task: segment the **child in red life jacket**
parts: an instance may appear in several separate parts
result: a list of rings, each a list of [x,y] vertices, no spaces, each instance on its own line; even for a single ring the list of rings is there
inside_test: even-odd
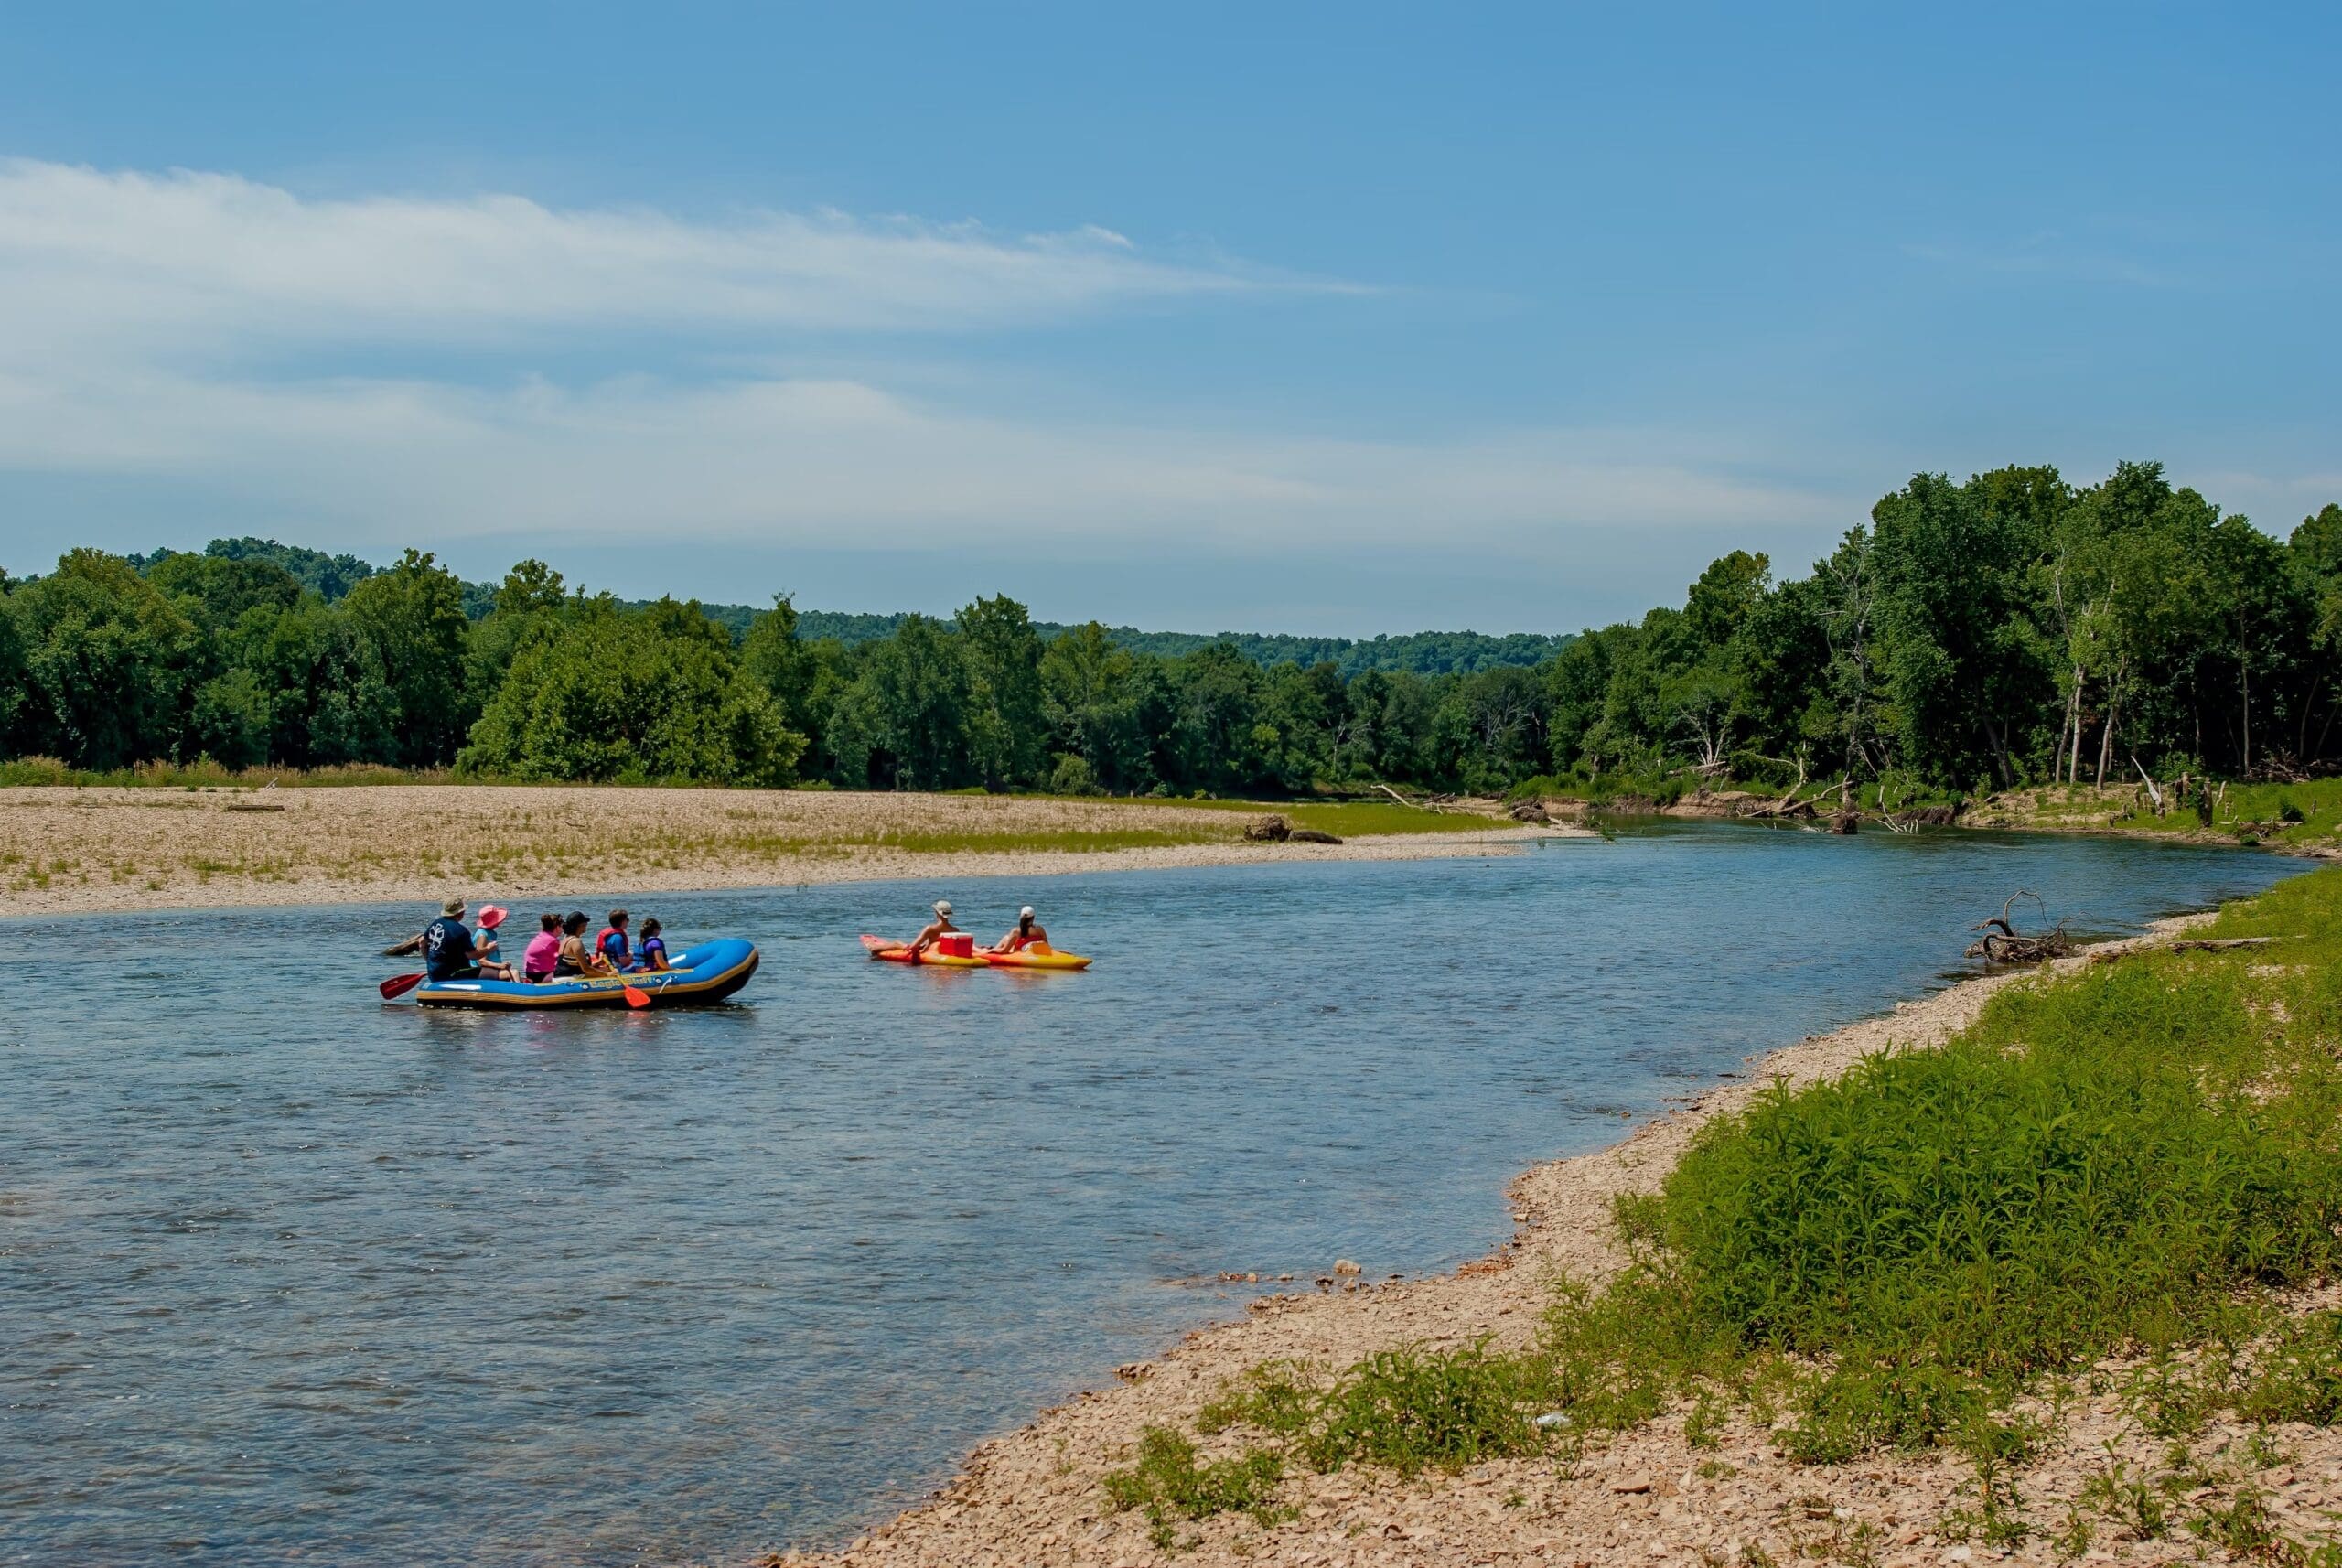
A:
[[[596,934],[594,951],[607,963],[613,972],[626,972],[633,967],[633,956],[627,929],[629,918],[628,912],[623,908],[614,908],[608,914],[608,924]]]

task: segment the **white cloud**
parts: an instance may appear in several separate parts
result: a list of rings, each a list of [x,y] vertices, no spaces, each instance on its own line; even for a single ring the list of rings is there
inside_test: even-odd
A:
[[[1581,528],[1835,523],[1842,503],[1800,488],[1746,478],[1660,434],[1633,431],[1519,431],[1445,442],[1370,442],[1125,424],[1049,424],[913,402],[862,381],[771,380],[698,386],[628,378],[571,390],[537,381],[494,392],[415,382],[350,381],[285,385],[191,381],[156,372],[102,386],[90,401],[58,398],[55,387],[0,381],[0,465],[161,473],[250,489],[280,508],[361,522],[427,518],[435,529],[627,536],[650,524],[699,537],[915,549],[934,532],[1015,523],[1022,538],[1060,540],[1108,553],[1118,541],[1160,545],[1172,536],[1200,553],[1236,553],[1304,544],[1441,549],[1501,543],[1529,556],[1566,562]]]
[[[256,512],[339,522],[360,536],[667,536],[918,549],[940,532],[1005,526],[1099,554],[1172,546],[1202,558],[1298,547],[1439,552],[1481,545],[1563,566],[1594,529],[1785,527],[1834,533],[1846,500],[1766,479],[1700,440],[1646,431],[1505,431],[1438,441],[1347,441],[1265,431],[1020,417],[988,404],[981,375],[922,400],[886,388],[832,348],[822,377],[789,373],[788,349],[810,332],[940,331],[1062,320],[1144,301],[1311,287],[1235,267],[1170,264],[1103,229],[1008,240],[974,228],[767,212],[702,223],[640,210],[557,211],[521,198],[311,199],[225,174],[116,174],[22,160],[0,164],[0,470],[130,474],[247,498]],[[666,345],[721,341],[726,361],[780,365],[757,377],[673,371],[556,381],[539,371],[551,349],[588,341],[619,363],[637,339]],[[461,349],[466,375],[361,375],[366,353],[386,347],[416,358]]]
[[[518,196],[312,199],[231,175],[180,171],[157,175],[0,159],[0,327],[15,343],[107,342],[142,352],[394,338],[408,342],[466,343],[548,328],[891,330],[986,327],[1059,317],[1135,299],[1329,285],[1147,259],[1126,238],[1100,228],[1009,239],[973,226],[758,210],[697,223],[643,209],[556,210]]]

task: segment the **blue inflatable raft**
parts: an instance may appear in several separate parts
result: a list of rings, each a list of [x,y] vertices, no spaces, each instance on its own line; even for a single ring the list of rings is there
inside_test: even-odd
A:
[[[484,979],[423,983],[412,993],[421,1005],[518,1010],[626,1006],[624,990],[629,985],[650,995],[653,1007],[705,1004],[727,999],[744,986],[758,967],[759,954],[754,944],[735,938],[706,942],[672,957],[667,971],[562,979],[540,984]]]

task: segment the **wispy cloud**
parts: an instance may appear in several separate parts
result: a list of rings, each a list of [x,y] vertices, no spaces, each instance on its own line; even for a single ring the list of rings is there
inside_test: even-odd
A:
[[[2056,231],[2044,231],[2008,241],[1992,243],[1959,242],[1913,242],[1902,247],[1907,255],[1952,270],[1994,275],[2153,288],[2178,287],[2188,280],[2180,270],[2106,246],[2081,242]]]
[[[765,212],[700,222],[645,210],[558,210],[517,196],[313,199],[231,175],[113,173],[23,160],[0,164],[0,478],[8,470],[131,475],[245,498],[257,513],[311,517],[365,538],[470,533],[631,538],[654,522],[665,536],[908,550],[949,531],[1003,526],[1110,556],[1119,544],[1220,559],[1267,550],[1364,546],[1436,553],[1476,542],[1566,568],[1592,530],[1840,525],[1845,501],[1769,479],[1687,434],[1618,430],[1504,430],[1420,441],[1305,438],[1258,428],[1020,414],[988,398],[983,369],[913,397],[854,360],[853,334],[955,332],[1078,319],[1134,306],[1346,286],[1283,277],[1240,263],[1166,261],[1102,229],[1011,239],[972,226]],[[578,341],[599,344],[598,364],[658,366],[658,373],[551,373]],[[809,374],[809,334],[832,334]],[[401,373],[374,368],[394,349]]]
[[[763,210],[695,222],[641,209],[556,209],[519,196],[313,199],[230,174],[113,172],[14,158],[0,162],[0,333],[17,343],[80,338],[152,352],[263,341],[333,342],[393,336],[405,342],[464,343],[539,328],[654,329],[946,330],[1052,320],[1143,299],[1340,286],[1221,265],[1184,264],[1150,258],[1124,237],[1097,227],[1012,238],[972,225]]]
[[[1074,542],[1100,554],[1126,541],[1219,554],[1330,544],[1443,550],[1477,542],[1566,564],[1587,528],[1796,524],[1834,519],[1845,499],[1736,472],[1703,444],[1657,432],[1525,430],[1424,442],[1357,441],[1144,424],[1042,422],[911,400],[862,381],[771,380],[693,385],[628,377],[573,389],[537,380],[494,391],[409,381],[200,381],[152,373],[81,389],[0,377],[0,467],[172,475],[264,498],[274,507],[376,528],[385,520],[422,519],[435,531],[628,536],[647,522],[697,537],[918,549],[941,531],[1013,521],[1021,539]]]

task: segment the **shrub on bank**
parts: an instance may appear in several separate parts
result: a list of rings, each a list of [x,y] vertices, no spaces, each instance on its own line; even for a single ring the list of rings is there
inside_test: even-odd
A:
[[[75,768],[54,757],[32,757],[0,762],[0,787],[220,789],[254,789],[274,783],[291,788],[449,782],[449,774],[441,769],[412,769],[368,764],[348,764],[310,768],[262,767],[231,768],[204,757],[187,763],[151,761],[105,770]]]

